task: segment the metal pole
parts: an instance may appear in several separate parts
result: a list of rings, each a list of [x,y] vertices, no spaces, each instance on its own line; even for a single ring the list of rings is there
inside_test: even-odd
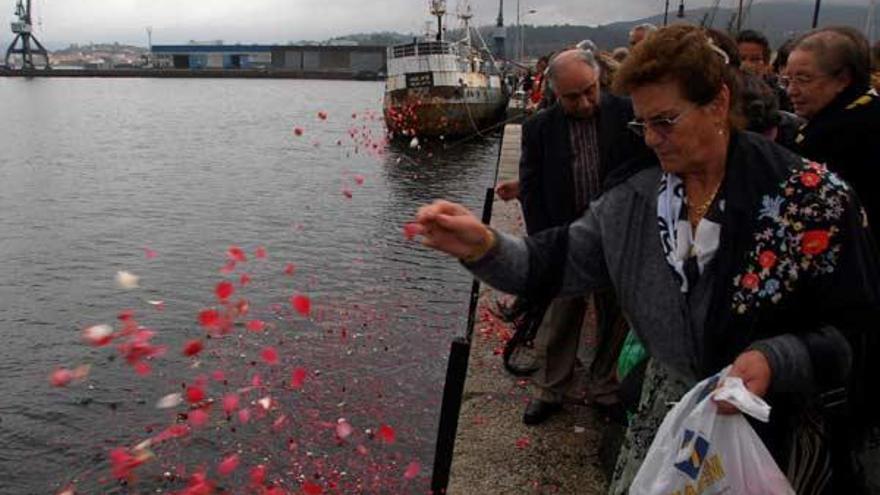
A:
[[[742,24],[743,6],[743,0],[739,0],[738,12],[737,17],[737,33],[738,35],[741,31]]]
[[[818,23],[819,14],[820,10],[821,0],[816,0],[815,5],[814,13],[812,23],[812,28],[814,29],[817,27]]]
[[[663,24],[664,27],[667,26],[668,22],[669,2],[669,0],[666,0],[664,13]]]
[[[445,494],[448,486],[458,423],[467,373],[469,357],[479,295],[480,282],[475,279],[472,284],[470,296],[466,335],[455,339],[451,345],[443,394],[434,463],[430,490],[435,494]],[[484,203],[482,219],[487,225],[491,220],[494,197],[494,188],[487,188]]]
[[[519,34],[519,43],[520,47],[519,52],[519,60],[522,61],[524,56],[523,30],[521,19],[521,15],[520,0],[517,0],[517,23]]]

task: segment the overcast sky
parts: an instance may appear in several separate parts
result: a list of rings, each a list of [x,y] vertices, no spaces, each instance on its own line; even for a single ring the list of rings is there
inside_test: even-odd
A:
[[[33,0],[37,36],[47,43],[115,41],[146,44],[145,27],[152,26],[154,43],[170,43],[194,40],[223,40],[228,43],[241,42],[267,43],[306,40],[321,40],[344,34],[381,31],[420,32],[424,30],[429,0]],[[662,11],[664,0],[520,0],[523,13],[534,8],[538,13],[525,16],[523,22],[530,24],[583,24],[594,25],[649,16]],[[498,0],[470,0],[475,13],[475,24],[493,23],[498,10]],[[14,0],[0,0],[0,39],[10,39],[8,27],[13,17]],[[505,0],[505,19],[507,24],[515,24],[517,0]],[[711,0],[685,0],[686,7],[694,8],[708,4]],[[858,3],[869,0],[833,0],[832,3]],[[733,7],[737,0],[721,0],[722,6]],[[451,11],[458,0],[448,0]],[[679,1],[671,0],[671,9],[675,9]],[[813,0],[796,0],[811,3]]]
[[[154,43],[164,43],[221,39],[227,42],[280,42],[304,40],[321,40],[348,33],[381,31],[422,32],[427,18],[428,0],[32,0],[38,37],[47,42],[121,41],[146,43],[145,27],[152,26]],[[535,9],[539,12],[524,17],[524,23],[537,24],[571,23],[592,25],[637,18],[658,13],[663,9],[663,0],[521,0],[521,10]],[[498,11],[499,0],[471,0],[476,24],[493,23]],[[9,38],[8,27],[13,16],[14,0],[0,0],[0,39]],[[514,24],[516,16],[516,0],[505,0],[505,21]],[[688,0],[688,7],[705,4],[708,0]],[[451,11],[458,0],[448,0]]]

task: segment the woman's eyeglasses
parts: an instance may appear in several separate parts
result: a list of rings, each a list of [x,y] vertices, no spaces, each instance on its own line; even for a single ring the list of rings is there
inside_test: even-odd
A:
[[[695,106],[683,111],[676,116],[672,117],[663,117],[653,118],[646,121],[638,119],[628,123],[627,126],[631,131],[643,138],[649,128],[660,136],[664,138],[668,137],[674,130],[676,126],[685,115],[697,107]]]

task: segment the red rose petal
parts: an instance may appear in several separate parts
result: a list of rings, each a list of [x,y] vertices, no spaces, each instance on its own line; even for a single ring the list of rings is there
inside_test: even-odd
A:
[[[250,421],[251,414],[249,409],[242,409],[238,411],[238,416],[239,420],[242,424],[246,424]]]
[[[231,393],[224,396],[223,401],[223,409],[226,415],[229,416],[239,408],[239,398],[237,394]]]
[[[247,258],[244,250],[237,246],[233,245],[228,248],[227,253],[227,257],[231,260],[237,262],[246,262]]]
[[[266,466],[262,465],[258,465],[251,468],[249,476],[251,484],[257,486],[263,486],[265,482],[267,471]]]
[[[417,235],[421,232],[421,226],[416,223],[409,223],[403,226],[403,231],[404,235],[407,240],[412,240]]]
[[[255,250],[254,256],[258,259],[265,259],[267,256],[267,252],[264,246],[258,246]]]
[[[219,327],[221,322],[221,318],[219,312],[215,310],[211,309],[204,309],[199,313],[198,320],[200,325],[207,328],[215,328]]]
[[[234,286],[231,282],[227,281],[223,281],[218,283],[215,289],[215,293],[217,297],[220,301],[224,301],[234,294],[235,290]]]
[[[261,357],[264,362],[270,365],[277,365],[279,358],[277,350],[272,347],[265,347],[261,352]]]
[[[186,342],[182,352],[184,356],[190,357],[194,356],[198,354],[203,350],[204,346],[201,340],[196,339]]]
[[[319,485],[312,483],[308,481],[304,481],[302,488],[305,495],[321,495],[323,492],[323,488]]]
[[[403,477],[408,480],[415,478],[419,474],[421,469],[419,462],[414,460],[407,467],[404,473]]]
[[[263,331],[266,327],[266,323],[261,320],[251,320],[246,323],[246,330],[253,332],[259,332]]]
[[[353,433],[354,429],[346,420],[341,418],[337,423],[335,429],[336,436],[341,440],[343,440],[347,438]]]
[[[191,403],[198,403],[204,400],[206,396],[204,391],[201,387],[195,386],[191,386],[186,389],[185,397],[187,401]]]
[[[290,384],[291,388],[296,389],[301,389],[307,376],[307,372],[305,368],[300,367],[293,370],[291,377]]]
[[[389,426],[382,424],[377,433],[377,435],[382,442],[389,444],[393,444],[396,439],[396,434],[394,429]]]
[[[294,264],[293,263],[289,263],[285,266],[284,271],[284,273],[289,276],[293,276],[296,268]]]
[[[188,421],[190,425],[194,428],[199,428],[207,424],[209,420],[209,414],[203,409],[196,409],[188,412]]]
[[[360,175],[356,175],[355,174],[354,179],[357,185],[363,185],[363,184],[365,180],[364,176]]]
[[[311,304],[310,300],[307,296],[301,295],[298,295],[291,297],[290,302],[294,309],[300,314],[304,316],[308,316],[310,312],[311,308]]]
[[[223,274],[229,274],[235,271],[236,266],[236,262],[233,260],[228,260],[225,265],[221,267],[220,272]]]
[[[49,378],[50,384],[54,387],[64,387],[68,385],[73,379],[73,371],[63,368],[59,368],[52,372]]]
[[[218,465],[217,470],[220,475],[226,477],[233,473],[238,467],[240,463],[239,455],[235,454],[232,454],[223,459]]]
[[[240,275],[239,283],[241,287],[244,287],[248,285],[251,281],[252,280],[250,275],[246,273],[244,273]]]

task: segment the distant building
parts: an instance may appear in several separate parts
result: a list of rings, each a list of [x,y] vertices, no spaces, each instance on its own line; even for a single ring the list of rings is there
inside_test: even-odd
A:
[[[271,46],[265,45],[223,45],[190,44],[186,45],[152,45],[152,59],[156,67],[163,68],[190,69],[256,69],[269,67],[272,63]]]
[[[348,75],[354,77],[372,78],[384,75],[387,71],[387,51],[385,47],[379,46],[316,46],[297,45],[293,46],[272,46],[272,67],[279,70],[300,71],[306,73],[330,73]]]
[[[373,78],[383,76],[386,72],[386,48],[381,46],[275,45],[229,45],[187,44],[185,45],[153,45],[151,55],[154,66],[160,68],[191,69],[269,69],[318,75],[322,74],[352,77]]]

